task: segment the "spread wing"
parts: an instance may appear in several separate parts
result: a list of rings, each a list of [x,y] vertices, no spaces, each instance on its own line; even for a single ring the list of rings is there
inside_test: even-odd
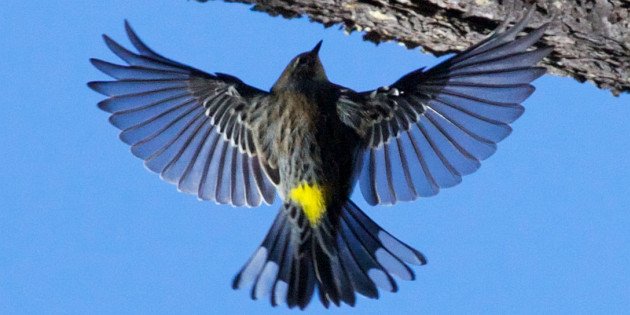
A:
[[[391,86],[361,93],[345,91],[338,103],[338,112],[344,122],[354,128],[364,139],[366,148],[359,180],[362,193],[370,204],[393,204],[399,201],[415,200],[419,197],[435,195],[440,188],[453,186],[461,182],[461,177],[478,169],[481,161],[487,158],[495,152],[497,143],[510,134],[511,130],[509,124],[518,118],[524,110],[520,104],[535,90],[531,82],[545,73],[545,68],[535,66],[543,58],[551,52],[551,48],[529,49],[543,35],[546,25],[523,36],[516,38],[527,24],[531,12],[511,29],[503,30],[502,26],[488,38],[427,71],[420,69],[405,75]]]
[[[250,128],[245,122],[248,113],[267,93],[247,85],[235,77],[223,74],[209,74],[163,57],[150,49],[139,39],[129,25],[125,23],[127,34],[137,53],[126,49],[105,35],[105,44],[127,64],[119,65],[96,59],[91,59],[91,64],[116,80],[110,81],[97,81],[88,83],[90,88],[108,97],[97,105],[111,114],[109,121],[122,131],[120,135],[121,140],[130,145],[133,154],[143,159],[147,168],[157,173],[166,181],[176,184],[179,190],[196,195],[202,200],[212,200],[222,204],[257,206],[263,201],[272,204],[275,194],[275,188],[262,170],[254,145]]]

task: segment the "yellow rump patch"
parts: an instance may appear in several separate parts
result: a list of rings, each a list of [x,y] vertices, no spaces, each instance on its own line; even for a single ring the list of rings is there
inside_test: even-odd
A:
[[[300,206],[303,210],[312,227],[316,226],[319,222],[326,211],[326,203],[324,197],[324,191],[322,186],[315,184],[312,184],[303,183],[292,189],[289,194],[289,198]]]

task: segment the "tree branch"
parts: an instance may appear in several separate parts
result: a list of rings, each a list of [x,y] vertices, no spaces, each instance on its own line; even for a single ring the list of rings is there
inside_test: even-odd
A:
[[[426,51],[438,55],[460,51],[480,40],[507,18],[517,19],[525,5],[522,0],[504,1],[494,0],[318,0],[225,0],[229,2],[239,2],[253,5],[253,10],[262,11],[274,16],[279,15],[288,18],[307,16],[313,21],[321,23],[326,26],[340,25],[348,32],[363,31],[365,39],[376,43],[391,40],[399,41],[409,48],[421,47]],[[544,38],[544,44],[555,47],[554,52],[543,61],[551,73],[572,77],[581,82],[590,81],[600,88],[609,89],[615,95],[630,92],[630,0],[578,0],[574,1],[554,0],[541,0],[529,26],[536,27],[548,21],[552,22]]]

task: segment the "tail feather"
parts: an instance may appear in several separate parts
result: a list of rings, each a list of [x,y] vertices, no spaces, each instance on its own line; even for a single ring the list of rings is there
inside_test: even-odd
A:
[[[342,301],[349,305],[354,305],[356,298],[350,278],[346,270],[345,266],[341,263],[336,240],[337,236],[337,228],[334,228],[330,218],[327,217],[322,219],[316,229],[313,229],[313,243],[312,247],[313,253],[313,259],[315,263],[315,270],[320,290],[320,299],[326,308],[331,302],[338,306]]]
[[[252,286],[251,296],[253,300],[265,296],[271,292],[276,281],[283,256],[284,256],[284,249],[286,244],[288,244],[287,236],[287,232],[290,228],[288,225],[279,223],[278,225],[277,234],[270,238],[269,250],[267,261],[255,280]]]
[[[315,285],[314,274],[312,267],[312,261],[309,256],[302,254],[297,254],[294,258],[293,269],[294,271],[290,280],[291,285],[289,288],[287,296],[287,303],[290,308],[297,306],[301,309],[305,308],[311,300]]]
[[[354,305],[356,299],[352,285],[344,267],[340,260],[337,246],[335,240],[335,233],[327,234],[326,229],[331,227],[328,219],[322,221],[322,226],[314,231],[314,242],[312,246],[313,252],[313,259],[315,263],[315,269],[320,291],[320,298],[323,302],[324,306],[328,306],[327,300],[338,306],[341,301],[349,305]]]
[[[342,233],[338,240],[339,251],[341,260],[347,271],[352,283],[353,288],[360,294],[369,298],[377,299],[379,296],[377,287],[369,278],[365,267],[357,262],[359,258],[357,253],[353,252],[350,248],[348,237],[345,233]],[[343,221],[341,224],[345,224]]]
[[[258,279],[261,272],[267,263],[273,263],[273,261],[268,259],[270,250],[273,249],[272,245],[280,233],[281,228],[285,227],[282,218],[285,214],[279,213],[263,242],[254,254],[233,280],[232,287],[235,289],[239,288],[246,284],[248,284]]]
[[[327,308],[331,303],[339,306],[342,302],[351,306],[355,305],[357,293],[369,298],[379,298],[378,288],[392,292],[397,291],[398,287],[393,275],[404,280],[412,280],[416,277],[408,264],[424,265],[427,261],[421,253],[397,239],[380,227],[359,209],[352,201],[348,201],[343,207],[338,223],[333,223],[327,216],[317,227],[312,227],[299,217],[303,211],[289,211],[296,206],[288,202],[277,216],[270,230],[259,248],[236,276],[233,282],[233,288],[238,289],[251,284],[251,297],[257,300],[269,294],[272,306],[285,303],[291,308],[296,306],[302,309],[308,305],[316,288],[321,302]]]
[[[393,236],[382,228],[372,220],[353,202],[349,200],[344,207],[343,217],[352,222],[358,222],[372,238],[377,239],[379,244],[383,245],[383,248],[406,263],[417,265],[425,265],[427,262],[423,254],[412,247],[404,243]]]
[[[280,267],[277,277],[278,281],[274,282],[271,288],[271,302],[272,306],[276,306],[286,299],[287,294],[288,290],[288,279],[290,279],[291,266],[293,261],[292,256],[293,254],[291,245],[289,247],[290,241],[285,241],[283,248],[283,254],[280,259],[279,263]],[[285,224],[285,230],[290,229],[290,226]],[[284,231],[283,232],[288,234],[290,232]]]
[[[350,250],[355,256],[355,263],[360,266],[362,271],[367,275],[368,279],[378,287],[391,292],[397,292],[397,284],[393,278],[386,270],[377,259],[376,252],[378,249],[378,244],[371,235],[366,233],[356,221],[350,221],[347,217],[342,216],[342,227],[341,232],[345,239]]]

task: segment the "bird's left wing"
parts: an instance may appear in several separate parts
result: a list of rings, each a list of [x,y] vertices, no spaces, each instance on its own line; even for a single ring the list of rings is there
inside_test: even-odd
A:
[[[461,182],[461,176],[474,172],[480,165],[479,161],[487,158],[496,151],[496,144],[511,132],[510,124],[522,114],[523,108],[520,104],[535,90],[529,83],[545,73],[545,69],[535,64],[551,52],[550,48],[529,49],[544,33],[545,25],[523,36],[516,38],[527,24],[531,11],[525,17],[509,30],[499,29],[486,39],[429,70],[419,69],[404,76],[392,85],[372,91],[358,93],[347,90],[343,92],[338,102],[337,109],[342,121],[356,130],[363,139],[366,148],[359,180],[361,191],[369,204],[393,204],[399,201],[406,201],[436,194],[440,188],[453,186]]]
[[[147,168],[161,175],[162,179],[177,185],[179,190],[197,195],[201,199],[215,201],[222,204],[256,206],[263,202],[272,203],[275,195],[275,188],[263,171],[252,138],[252,132],[246,122],[248,113],[268,93],[245,84],[235,77],[223,74],[209,74],[163,57],[146,46],[126,22],[127,34],[137,53],[126,49],[108,37],[103,36],[107,46],[128,65],[119,65],[96,59],[91,59],[91,64],[116,80],[110,81],[97,81],[88,83],[90,88],[109,97],[98,104],[100,108],[111,113],[110,122],[122,131],[120,135],[121,140],[130,145],[133,154],[143,159]]]

